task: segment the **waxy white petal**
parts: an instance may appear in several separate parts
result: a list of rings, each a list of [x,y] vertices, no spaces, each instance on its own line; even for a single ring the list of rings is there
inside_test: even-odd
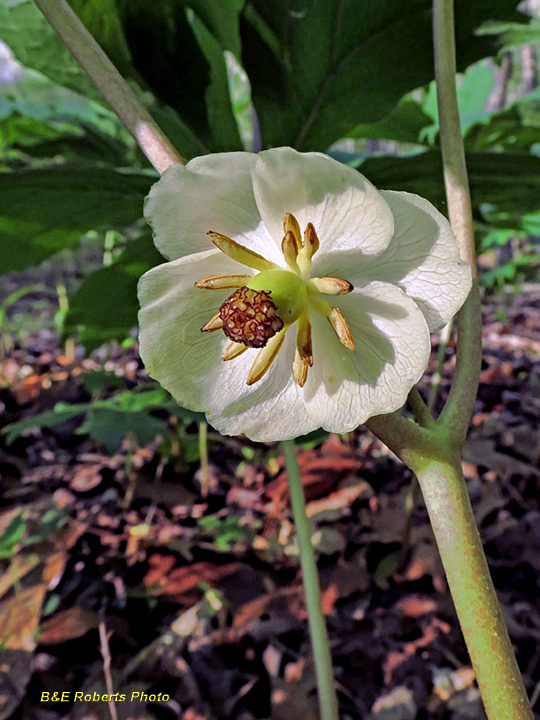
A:
[[[470,290],[472,280],[470,266],[460,258],[457,244],[447,219],[426,200],[416,195],[404,192],[382,191],[395,216],[395,232],[391,243],[381,255],[375,258],[354,259],[344,254],[333,259],[332,266],[348,270],[347,278],[356,286],[379,280],[396,284],[415,300],[425,316],[431,332],[443,327],[462,305]]]
[[[272,442],[299,436],[310,432],[318,427],[308,413],[303,398],[303,392],[294,379],[292,371],[296,342],[294,326],[286,333],[284,342],[276,358],[263,378],[252,386],[246,385],[246,378],[258,352],[257,349],[249,349],[240,356],[219,366],[207,388],[205,408],[209,422],[221,433],[231,435],[245,434],[252,440],[263,442]]]
[[[430,338],[425,318],[415,303],[398,288],[389,284],[378,282],[339,298],[339,306],[351,329],[356,348],[352,351],[342,346],[326,319],[313,315],[313,365],[304,388],[306,404],[315,425],[335,433],[350,431],[374,415],[392,412],[404,404],[409,390],[420,378],[425,370],[430,354]]]
[[[139,282],[139,299],[142,307],[139,314],[140,336],[140,354],[150,375],[168,390],[180,404],[190,409],[201,411],[205,408],[205,395],[206,385],[214,380],[216,369],[224,364],[221,358],[223,350],[229,341],[221,331],[204,333],[200,330],[219,310],[220,306],[231,293],[230,289],[206,291],[194,286],[194,280],[222,272],[236,273],[240,265],[214,249],[157,266],[145,274]]]
[[[314,267],[318,257],[330,252],[358,247],[366,254],[379,253],[387,247],[393,234],[393,215],[386,201],[367,179],[355,170],[322,154],[316,153],[300,153],[290,148],[277,148],[260,153],[252,171],[254,192],[258,209],[266,227],[276,243],[280,243],[283,236],[283,216],[288,212],[294,215],[303,231],[309,222],[313,223],[320,241],[320,249],[314,257]]]
[[[243,152],[208,155],[192,160],[185,166],[175,164],[170,166],[151,190],[145,202],[145,217],[153,229],[155,246],[167,258],[172,260],[194,253],[206,251],[211,247],[207,232],[211,230],[227,236],[272,261],[284,264],[279,247],[270,237],[263,225],[255,202],[250,172],[256,161],[256,154]]]

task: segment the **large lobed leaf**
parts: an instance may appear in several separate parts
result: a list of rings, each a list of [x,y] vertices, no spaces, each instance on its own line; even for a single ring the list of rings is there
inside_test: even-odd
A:
[[[244,11],[242,29],[243,62],[251,82],[265,146],[291,145],[301,150],[324,150],[341,137],[345,137],[357,124],[374,122],[385,116],[405,93],[430,81],[433,77],[431,3],[427,0],[404,2],[397,0],[316,0],[311,2],[282,0],[251,0]],[[475,31],[486,19],[517,20],[516,0],[500,0],[496,3],[486,0],[456,0],[457,53],[459,69],[463,69],[476,60],[490,54],[494,47],[494,39],[488,36],[476,37]]]

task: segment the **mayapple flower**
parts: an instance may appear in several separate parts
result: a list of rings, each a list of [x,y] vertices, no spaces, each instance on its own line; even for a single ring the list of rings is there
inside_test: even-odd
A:
[[[443,327],[463,304],[471,285],[471,269],[461,258],[448,222],[427,200],[407,192],[377,191],[361,173],[322,154],[279,148],[255,154],[240,152],[209,155],[192,160],[186,166],[172,165],[152,188],[145,206],[145,215],[153,230],[156,247],[170,261],[148,271],[140,280],[140,352],[149,374],[161,383],[182,406],[206,412],[208,421],[223,434],[244,434],[256,441],[276,441],[300,436],[320,427],[338,433],[350,431],[372,416],[391,412],[403,406],[408,393],[424,372],[430,353],[430,332]]]

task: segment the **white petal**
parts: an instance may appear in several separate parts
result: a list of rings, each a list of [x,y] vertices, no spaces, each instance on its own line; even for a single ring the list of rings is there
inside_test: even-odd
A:
[[[223,234],[274,261],[283,257],[264,228],[255,202],[252,185],[251,172],[257,156],[246,152],[234,152],[208,155],[192,160],[185,166],[175,164],[170,166],[151,190],[145,204],[145,216],[154,233],[154,241],[159,251],[168,259],[176,259],[192,253],[202,252],[211,248],[211,240],[206,233],[213,231]]]
[[[431,332],[444,326],[463,304],[471,288],[471,272],[469,264],[460,259],[458,247],[447,219],[426,200],[416,195],[403,192],[383,191],[383,195],[389,203],[395,218],[395,232],[392,241],[386,250],[377,258],[367,258],[358,262],[356,273],[350,273],[346,276],[355,286],[374,280],[380,280],[396,284],[415,300],[426,318]],[[343,267],[350,266],[350,259],[343,258]]]
[[[428,328],[424,317],[416,304],[394,285],[377,282],[348,295],[335,297],[336,303],[349,324],[356,346],[354,351],[349,350],[340,343],[326,320],[312,314],[314,363],[304,389],[308,409],[316,425],[332,432],[348,432],[375,415],[392,412],[403,405],[410,390],[423,374],[430,356],[430,341]]]
[[[300,153],[290,148],[277,148],[260,153],[252,172],[255,197],[260,214],[267,229],[277,243],[281,243],[283,236],[282,220],[285,213],[290,212],[296,217],[303,232],[308,222],[313,223],[321,243],[315,261],[329,252],[357,248],[367,254],[380,253],[389,243],[393,233],[393,215],[386,201],[367,179],[355,170],[320,153]]]
[[[219,307],[233,291],[229,289],[209,290],[194,287],[195,280],[217,273],[235,273],[241,268],[245,273],[250,271],[216,250],[196,254],[157,266],[142,276],[139,285],[139,299],[142,307],[139,314],[140,336],[140,353],[149,374],[164,386],[182,406],[193,410],[206,411],[205,397],[206,385],[214,377],[215,368],[223,363],[221,359],[222,347],[228,340],[222,331],[203,333],[200,328],[219,311]]]
[[[309,414],[305,406],[302,391],[294,380],[292,371],[295,345],[295,327],[286,332],[284,343],[271,367],[263,378],[252,386],[247,386],[246,379],[250,368],[258,352],[256,349],[250,349],[234,360],[223,362],[219,365],[209,381],[205,398],[208,421],[223,434],[233,435],[246,434],[252,441],[271,442],[294,438],[316,429],[320,426]]]
[[[139,286],[139,297],[142,308],[139,314],[140,330],[140,354],[150,375],[163,385],[181,405],[190,409],[207,412],[210,423],[224,434],[244,434],[256,441],[275,441],[305,434],[316,428],[305,407],[300,389],[293,379],[292,368],[295,343],[295,330],[288,331],[283,347],[266,375],[251,387],[246,384],[247,374],[259,350],[251,348],[235,359],[225,362],[221,359],[223,351],[230,341],[222,331],[203,333],[199,330],[217,311],[232,290],[206,290],[194,287],[196,279],[220,272],[235,273],[241,265],[215,250],[182,258],[153,268],[142,277]]]

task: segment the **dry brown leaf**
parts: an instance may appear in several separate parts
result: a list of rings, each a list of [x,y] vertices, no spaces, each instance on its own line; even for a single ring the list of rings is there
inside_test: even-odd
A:
[[[397,603],[396,607],[405,617],[418,618],[429,613],[436,611],[438,606],[436,602],[430,598],[417,596],[414,596],[405,598]]]
[[[19,554],[12,558],[9,568],[0,578],[0,597],[2,597],[14,584],[19,582],[25,575],[38,565],[40,559],[38,554],[24,555]]]
[[[72,489],[81,492],[87,492],[97,487],[102,482],[103,478],[101,472],[103,468],[103,464],[94,464],[90,465],[77,465],[74,472],[74,475],[69,484]]]
[[[239,568],[239,563],[231,563],[224,565],[216,565],[206,562],[200,562],[190,565],[176,568],[164,575],[162,569],[153,569],[145,576],[144,581],[145,586],[157,585],[153,592],[158,595],[179,595],[196,588],[202,583],[212,583],[235,572]]]
[[[324,498],[308,503],[306,509],[307,517],[312,517],[320,512],[328,510],[339,510],[349,508],[355,500],[361,497],[368,498],[373,495],[373,490],[367,482],[361,481],[360,483],[340,489]]]
[[[31,587],[12,598],[0,604],[0,644],[6,648],[16,650],[24,650],[32,652],[36,645],[35,636],[39,623],[41,609],[47,586],[43,584]]]
[[[99,619],[97,614],[79,607],[73,607],[60,612],[44,621],[41,625],[41,632],[38,639],[38,645],[44,645],[55,644],[83,636],[89,631],[98,627]]]

